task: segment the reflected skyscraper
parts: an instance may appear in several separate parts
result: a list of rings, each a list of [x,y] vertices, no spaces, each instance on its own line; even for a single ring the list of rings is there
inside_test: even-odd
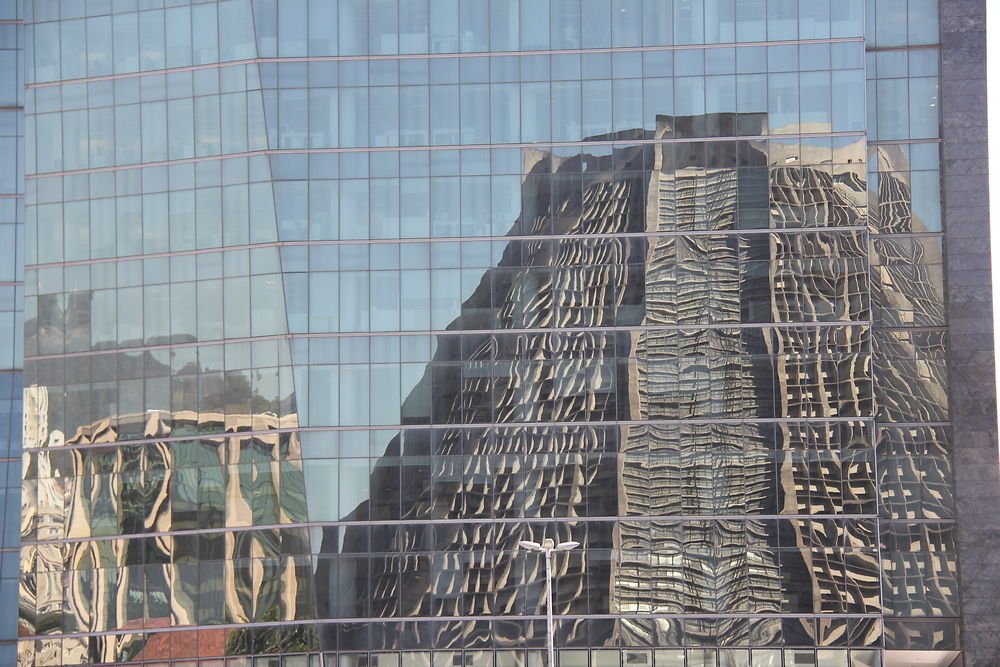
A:
[[[24,195],[25,273],[23,463],[8,478],[21,487],[17,612],[17,665],[140,664],[179,667],[536,667],[545,642],[543,561],[517,547],[519,540],[577,540],[582,548],[557,556],[552,579],[561,667],[898,667],[916,659],[942,666],[989,664],[998,647],[983,630],[982,534],[963,544],[967,522],[981,519],[964,484],[979,445],[995,443],[996,426],[981,419],[995,393],[973,366],[992,368],[992,346],[967,302],[981,297],[951,248],[973,252],[979,228],[951,210],[957,161],[947,161],[950,128],[973,117],[943,97],[956,32],[975,26],[976,2],[872,0],[825,2],[670,0],[274,0],[25,2],[24,75]]]

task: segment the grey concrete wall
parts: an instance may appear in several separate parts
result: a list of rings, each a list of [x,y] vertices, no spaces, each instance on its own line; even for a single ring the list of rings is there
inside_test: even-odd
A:
[[[986,0],[941,0],[942,36],[942,102],[948,312],[950,328],[950,402],[953,425],[955,479],[959,533],[964,632],[965,663],[969,667],[1000,666],[1000,458],[998,452],[989,235],[986,79]]]

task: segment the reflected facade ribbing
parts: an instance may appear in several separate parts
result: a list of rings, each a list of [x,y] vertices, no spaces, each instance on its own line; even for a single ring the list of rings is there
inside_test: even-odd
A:
[[[545,641],[543,560],[516,548],[519,540],[576,540],[582,548],[556,557],[553,586],[561,667],[895,667],[903,649],[950,662],[962,648],[953,481],[937,106],[938,4],[871,0],[819,3],[598,0],[222,0],[207,2],[26,3],[26,255],[24,433],[17,662],[20,667],[107,664],[237,667],[536,667]]]

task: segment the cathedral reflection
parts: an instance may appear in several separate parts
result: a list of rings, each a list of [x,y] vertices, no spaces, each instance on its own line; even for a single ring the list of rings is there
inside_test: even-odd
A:
[[[457,426],[404,434],[376,466],[371,504],[355,512],[378,522],[401,518],[429,522],[325,529],[321,552],[351,551],[369,538],[371,552],[403,555],[372,559],[365,574],[352,558],[320,559],[320,616],[338,616],[321,601],[341,599],[345,582],[354,587],[346,599],[368,602],[371,617],[519,615],[537,613],[542,587],[539,561],[515,551],[519,539],[579,539],[587,550],[563,558],[554,577],[559,615],[873,613],[880,611],[872,434],[864,420],[872,410],[867,292],[866,214],[860,144],[827,149],[825,164],[811,166],[807,147],[769,146],[762,141],[620,147],[607,155],[553,156],[537,150],[526,154],[524,200],[530,202],[514,232],[568,237],[511,242],[493,277],[487,275],[450,330],[584,328],[578,331],[440,336],[434,363],[415,393],[431,392],[435,400],[426,421]],[[564,625],[563,645],[653,645],[683,642],[742,643],[750,636],[746,622],[698,620],[679,626],[622,620]],[[530,624],[511,622],[494,641],[523,641],[531,633]],[[781,627],[756,626],[754,642],[780,641]],[[784,515],[866,515],[864,519],[764,519]],[[486,524],[433,524],[433,520],[491,518]],[[526,425],[471,428],[457,425],[491,421]],[[720,234],[756,226],[790,231]],[[626,422],[601,429],[576,422]],[[788,422],[751,421],[774,417],[817,420]],[[419,472],[402,462],[423,459]]]
[[[205,636],[201,656],[289,650],[486,649],[539,645],[544,562],[515,548],[519,540],[577,540],[585,548],[558,558],[554,579],[560,646],[873,646],[881,640],[881,615],[955,614],[954,535],[934,524],[878,526],[879,501],[892,519],[939,519],[952,512],[947,437],[942,428],[876,428],[872,421],[946,421],[943,333],[874,326],[941,322],[940,250],[924,239],[870,235],[870,227],[901,217],[902,183],[883,178],[877,207],[868,207],[863,138],[656,142],[685,120],[663,117],[644,141],[566,156],[542,149],[524,150],[520,215],[498,264],[487,270],[437,343],[425,371],[399,406],[401,428],[378,453],[335,450],[332,433],[299,422],[288,363],[263,371],[215,372],[179,347],[169,363],[152,352],[108,370],[93,362],[93,385],[60,387],[59,372],[40,364],[26,398],[21,627],[26,635],[133,630],[149,639],[92,638],[61,646],[63,661],[163,657],[154,630],[169,626],[258,625]],[[308,458],[326,450],[361,491],[331,517],[322,506],[328,492],[306,485]],[[37,337],[71,337],[86,305],[52,301],[28,327]],[[128,381],[172,374],[164,410],[126,410]],[[143,367],[122,381],[122,372],[134,362]],[[912,580],[931,592],[911,597]],[[280,625],[319,619],[338,623]],[[303,436],[313,445],[304,462]]]

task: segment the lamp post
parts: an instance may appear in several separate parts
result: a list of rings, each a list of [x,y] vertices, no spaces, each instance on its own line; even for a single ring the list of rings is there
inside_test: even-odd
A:
[[[551,538],[546,538],[540,543],[525,540],[519,542],[519,546],[524,549],[544,553],[546,565],[546,599],[547,621],[547,639],[548,667],[555,667],[554,654],[554,636],[552,602],[552,558],[554,552],[571,550],[579,546],[579,542],[569,541],[556,544]]]

